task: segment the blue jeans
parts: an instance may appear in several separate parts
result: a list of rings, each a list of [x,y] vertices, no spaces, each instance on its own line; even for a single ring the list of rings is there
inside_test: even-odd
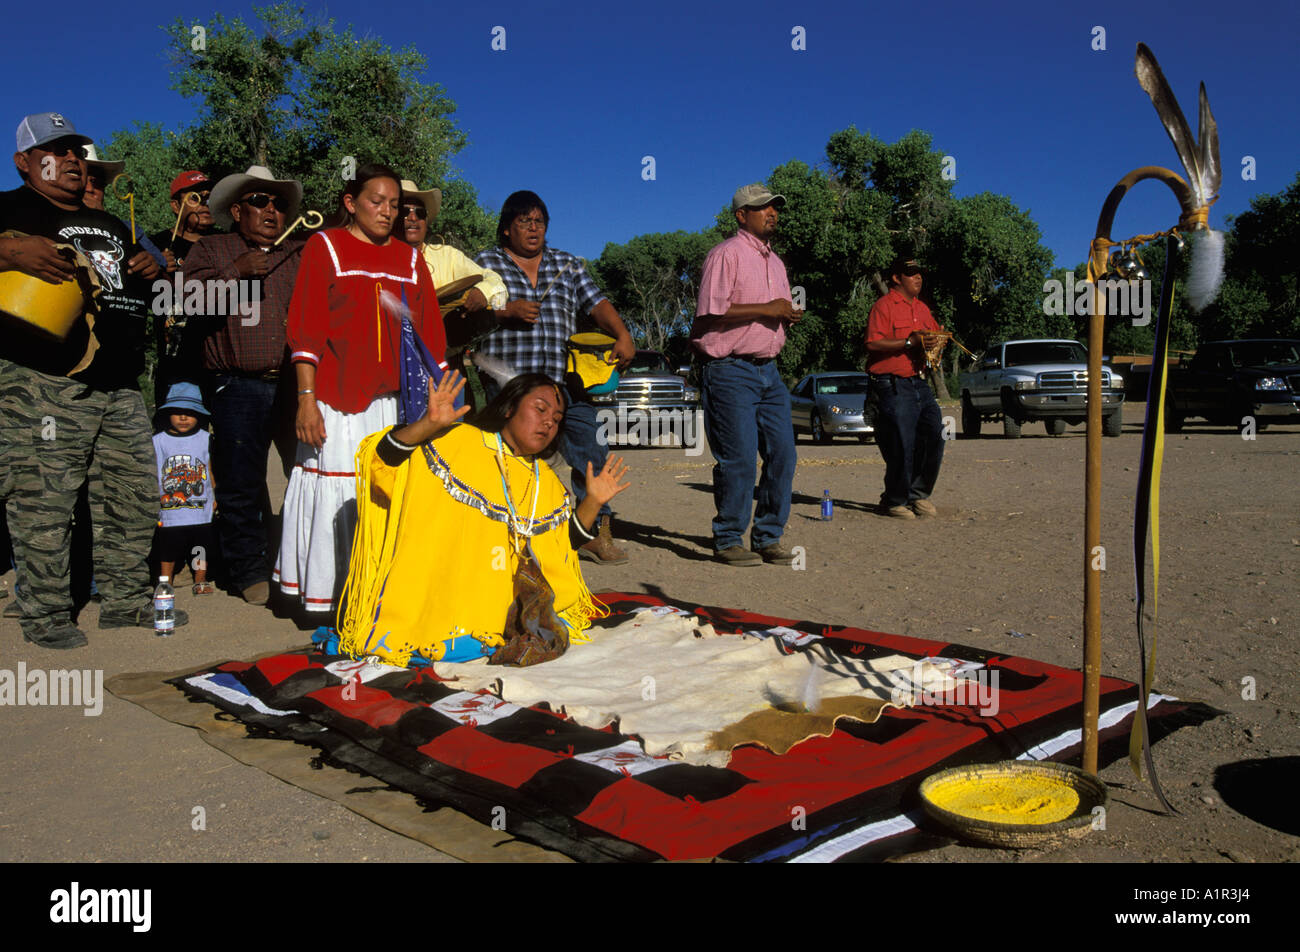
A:
[[[880,501],[882,506],[888,508],[906,505],[917,499],[928,499],[938,479],[944,450],[941,412],[929,386],[921,377],[902,378],[891,375],[873,375],[870,386],[879,408],[875,425],[875,437],[886,466],[885,488]]]
[[[716,516],[712,523],[715,552],[742,545],[753,505],[757,455],[762,457],[763,467],[758,483],[757,507],[754,512],[750,546],[756,550],[780,541],[789,515],[796,453],[792,423],[790,397],[774,361],[758,366],[734,357],[707,361],[702,370],[702,399],[706,437],[716,462],[713,473]]]
[[[599,473],[606,463],[607,447],[597,439],[599,429],[596,408],[592,403],[571,402],[566,410],[563,432],[557,445],[566,462],[572,467],[571,480],[576,504],[581,502],[586,494],[585,477],[587,461],[591,462],[593,473]],[[611,515],[612,511],[608,504],[603,504],[598,515],[602,518]]]
[[[288,410],[280,382],[217,374],[210,403],[214,428],[211,454],[217,511],[218,536],[231,587],[237,592],[270,579],[270,554],[268,550],[268,526],[271,512],[266,482],[268,451],[275,442],[286,470],[293,464],[295,442],[289,439]]]

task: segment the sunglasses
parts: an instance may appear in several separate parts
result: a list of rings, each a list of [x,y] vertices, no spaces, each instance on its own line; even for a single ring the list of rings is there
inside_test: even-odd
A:
[[[423,204],[416,204],[414,205],[404,205],[401,210],[403,218],[409,217],[413,214],[419,221],[427,220],[428,216],[428,210]]]
[[[523,231],[540,230],[545,230],[547,226],[546,221],[539,217],[533,217],[527,218],[522,217],[515,219],[514,224]]]
[[[255,193],[243,197],[240,202],[254,208],[263,209],[273,203],[276,211],[287,213],[291,203],[286,197],[278,195],[272,195],[265,193]]]
[[[56,140],[52,142],[33,147],[31,151],[40,151],[56,157],[62,157],[70,153],[83,160],[87,158],[87,150],[83,144],[73,141]]]

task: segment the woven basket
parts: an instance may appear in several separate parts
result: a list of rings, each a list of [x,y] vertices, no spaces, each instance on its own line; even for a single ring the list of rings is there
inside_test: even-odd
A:
[[[1094,807],[1106,807],[1109,801],[1108,789],[1098,779],[1074,766],[1052,762],[1009,761],[1000,763],[952,768],[929,776],[921,784],[919,792],[926,811],[932,818],[965,839],[997,847],[1019,849],[1046,846],[1083,836],[1092,828]],[[983,815],[976,816],[953,812],[939,805],[932,798],[936,791],[953,784],[976,785],[1002,781],[1014,777],[1033,775],[1068,786],[1078,795],[1079,803],[1073,813],[1063,820],[1041,824],[1002,822]]]

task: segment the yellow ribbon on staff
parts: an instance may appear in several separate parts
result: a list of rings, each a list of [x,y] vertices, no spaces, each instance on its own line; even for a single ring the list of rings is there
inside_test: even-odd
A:
[[[1165,442],[1166,391],[1168,383],[1168,370],[1162,375],[1156,414],[1156,421],[1149,505],[1152,549],[1152,577],[1151,596],[1152,612],[1151,641],[1145,682],[1141,687],[1139,703],[1145,705],[1155,681],[1160,556],[1159,509],[1159,493]],[[1135,716],[1130,734],[1129,751],[1130,767],[1139,779],[1143,776],[1141,766],[1144,739],[1142,718]],[[1172,286],[1170,290],[1171,314],[1174,291]]]

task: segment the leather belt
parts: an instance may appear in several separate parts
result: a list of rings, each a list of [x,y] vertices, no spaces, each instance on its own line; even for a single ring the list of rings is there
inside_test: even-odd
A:
[[[224,369],[222,370],[214,370],[213,373],[237,378],[259,380],[270,382],[277,382],[281,377],[283,372],[280,369],[258,373],[253,373]]]
[[[731,359],[746,362],[755,366],[762,366],[771,362],[775,359],[771,357],[759,357],[751,355],[731,354],[724,357],[706,357],[704,362],[709,363],[718,360]]]

